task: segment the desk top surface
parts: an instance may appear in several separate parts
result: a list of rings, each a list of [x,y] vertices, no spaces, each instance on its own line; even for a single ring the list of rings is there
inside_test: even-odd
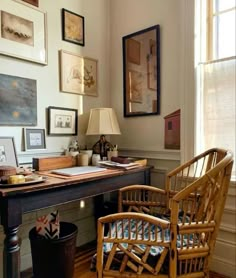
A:
[[[109,178],[122,175],[126,175],[132,173],[143,171],[147,170],[150,167],[141,167],[134,169],[130,170],[112,169],[106,169],[106,171],[99,172],[86,174],[83,174],[76,176],[69,177],[51,173],[51,171],[40,171],[36,173],[46,178],[46,180],[41,183],[33,184],[29,184],[22,186],[17,185],[10,187],[4,188],[0,188],[0,198],[3,198],[7,196],[26,193],[37,191],[44,190],[76,184],[80,184],[82,183],[96,180]]]

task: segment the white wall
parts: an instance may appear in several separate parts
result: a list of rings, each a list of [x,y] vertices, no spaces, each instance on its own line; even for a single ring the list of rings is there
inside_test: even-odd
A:
[[[46,108],[49,106],[54,106],[78,109],[78,115],[85,113],[85,115],[79,117],[79,140],[81,144],[84,144],[85,137],[83,136],[88,116],[88,112],[91,107],[105,106],[109,106],[110,101],[109,92],[110,75],[109,66],[109,36],[110,32],[109,15],[109,0],[82,0],[78,1],[74,0],[68,1],[65,0],[55,1],[39,0],[39,8],[47,13],[47,25],[48,49],[48,65],[44,66],[22,60],[0,55],[0,73],[37,80],[37,98],[38,120],[37,128],[46,128]],[[73,94],[63,93],[59,91],[59,75],[58,52],[61,49],[83,56],[87,56],[98,60],[98,97],[84,96]],[[62,40],[61,19],[61,11],[62,7],[85,17],[85,45],[84,47],[68,42]],[[17,152],[19,153],[23,150],[22,145],[22,126],[18,127],[4,127],[0,126],[0,136],[14,136],[16,145]],[[52,137],[46,136],[47,148],[50,152],[55,151],[62,151],[62,149],[67,147],[71,139],[70,137]],[[13,2],[11,0],[0,0],[5,1]]]

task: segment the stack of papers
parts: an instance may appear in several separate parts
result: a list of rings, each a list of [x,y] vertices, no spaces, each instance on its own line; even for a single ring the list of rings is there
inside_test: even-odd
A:
[[[117,162],[111,161],[99,161],[99,165],[103,167],[117,168],[127,170],[140,167],[142,166],[138,163],[134,163],[122,164]]]

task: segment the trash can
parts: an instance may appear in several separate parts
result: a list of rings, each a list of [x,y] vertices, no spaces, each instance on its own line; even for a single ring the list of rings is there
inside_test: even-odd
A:
[[[47,239],[36,233],[36,227],[32,228],[29,233],[29,237],[30,241],[32,258],[33,272],[34,278],[50,278],[54,277],[61,278],[72,278],[74,270],[74,262],[76,247],[76,238],[78,230],[76,225],[70,223],[64,222],[60,222],[60,234],[58,239]]]

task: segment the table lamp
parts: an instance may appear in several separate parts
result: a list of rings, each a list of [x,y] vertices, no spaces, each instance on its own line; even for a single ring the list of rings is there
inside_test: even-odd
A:
[[[101,155],[101,159],[107,156],[107,152],[109,149],[113,149],[113,145],[111,143],[106,140],[105,135],[117,135],[121,134],[118,122],[116,116],[115,111],[111,108],[94,108],[90,110],[90,114],[89,119],[86,135],[100,135],[100,139],[94,144],[93,148],[93,152]]]

